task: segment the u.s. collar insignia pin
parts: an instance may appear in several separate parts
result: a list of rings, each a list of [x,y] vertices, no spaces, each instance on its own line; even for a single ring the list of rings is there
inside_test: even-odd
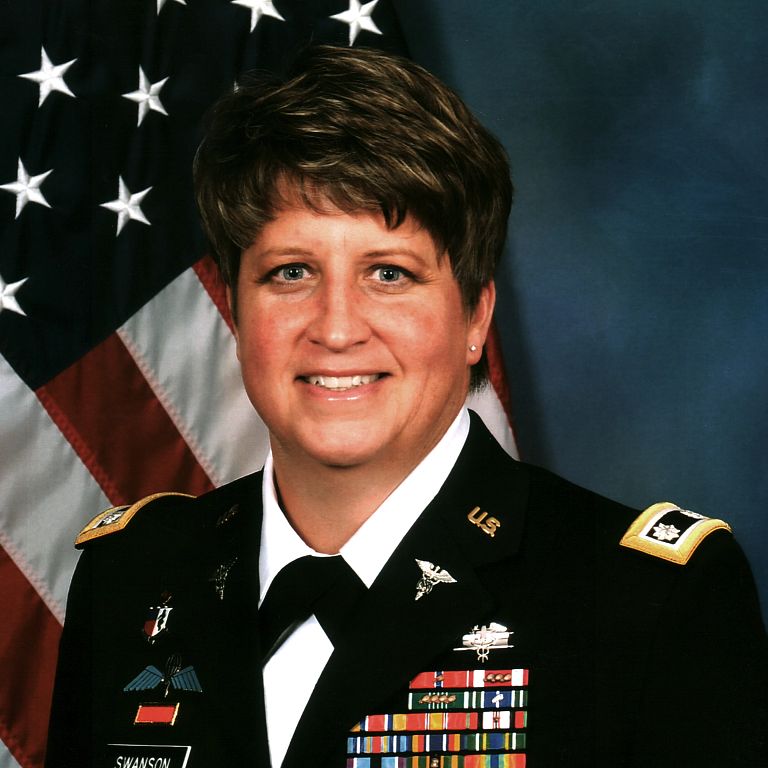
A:
[[[446,584],[451,583],[456,583],[457,581],[450,573],[439,566],[425,560],[415,559],[415,560],[422,572],[422,574],[416,586],[416,591],[415,600],[418,600],[425,595],[430,593],[435,585],[442,583]]]
[[[150,644],[154,643],[158,636],[167,629],[168,619],[173,608],[167,604],[171,598],[170,594],[166,592],[161,597],[162,602],[160,605],[152,606],[148,609],[147,615],[143,627],[143,632],[145,637]]]
[[[506,626],[491,621],[488,625],[479,626],[475,625],[472,631],[462,636],[462,645],[453,649],[457,651],[476,651],[478,661],[483,662],[487,661],[490,651],[495,649],[515,647],[509,641],[510,635],[515,633],[508,630]]]

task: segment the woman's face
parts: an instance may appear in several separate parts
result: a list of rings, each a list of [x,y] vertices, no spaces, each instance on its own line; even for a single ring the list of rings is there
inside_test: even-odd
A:
[[[492,284],[483,291],[477,309],[468,317],[447,256],[441,257],[429,233],[408,217],[400,227],[389,231],[380,215],[366,213],[346,214],[330,205],[321,213],[302,206],[285,208],[268,224],[242,256],[237,292],[237,345],[246,391],[270,432],[275,461],[294,462],[295,467],[324,466],[382,468],[407,474],[434,446],[455,417],[467,394],[469,365],[479,360],[495,298]]]

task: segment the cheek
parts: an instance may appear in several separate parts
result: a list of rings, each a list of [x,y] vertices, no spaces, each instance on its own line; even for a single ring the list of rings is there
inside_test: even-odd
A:
[[[461,314],[457,315],[451,308],[437,307],[431,311],[427,309],[411,312],[398,313],[390,325],[389,339],[395,349],[399,348],[408,357],[411,364],[423,368],[426,375],[438,374],[447,367],[462,367],[466,365],[466,325]]]

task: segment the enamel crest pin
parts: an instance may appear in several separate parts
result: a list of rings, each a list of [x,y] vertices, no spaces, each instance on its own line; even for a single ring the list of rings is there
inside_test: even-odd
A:
[[[166,592],[161,596],[162,604],[149,607],[143,626],[143,632],[145,637],[150,644],[154,643],[158,635],[166,630],[170,614],[173,609],[168,604],[171,598],[170,594]]]

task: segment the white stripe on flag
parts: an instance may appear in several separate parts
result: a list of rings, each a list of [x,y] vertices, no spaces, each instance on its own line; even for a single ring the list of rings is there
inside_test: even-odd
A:
[[[4,358],[0,357],[0,412],[3,416],[3,448],[0,470],[0,499],[2,519],[0,526],[0,542],[56,618],[62,623],[69,584],[78,556],[73,547],[74,538],[87,520],[110,503],[90,473],[49,416],[33,392],[20,380]]]
[[[0,741],[0,768],[22,768],[14,758],[8,749],[2,741]]]
[[[203,469],[217,486],[259,469],[263,464],[268,445],[267,431],[244,392],[232,334],[191,267],[169,284],[120,328],[118,334]]]
[[[493,387],[490,383],[479,393],[470,394],[466,402],[468,407],[475,411],[508,454],[517,459],[519,455],[512,430],[502,404]]]

